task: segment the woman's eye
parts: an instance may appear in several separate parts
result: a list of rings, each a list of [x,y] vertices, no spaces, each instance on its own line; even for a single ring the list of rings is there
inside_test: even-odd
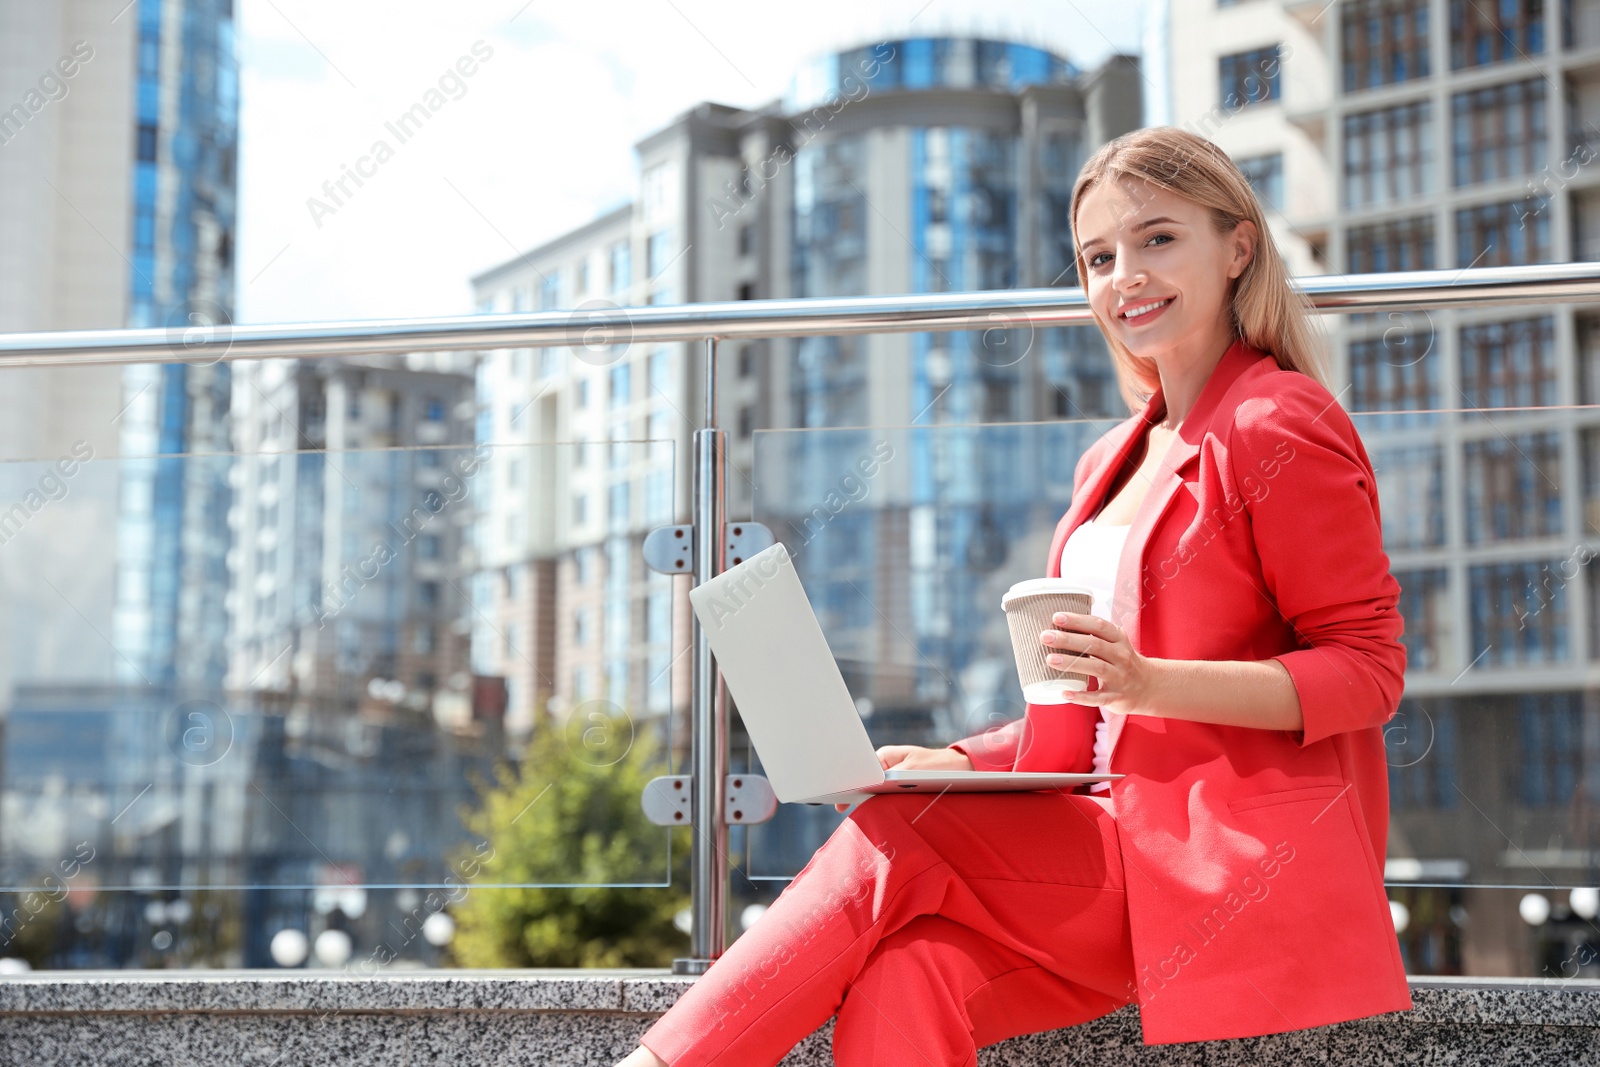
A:
[[[1103,252],[1094,255],[1088,261],[1088,265],[1092,268],[1097,268],[1102,265],[1102,257],[1107,257],[1111,254]],[[1163,239],[1170,241],[1176,239],[1171,235],[1163,233],[1153,235],[1147,243],[1156,241],[1158,239]]]

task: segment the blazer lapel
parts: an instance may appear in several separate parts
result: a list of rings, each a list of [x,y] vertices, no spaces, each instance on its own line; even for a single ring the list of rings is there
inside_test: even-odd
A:
[[[1261,359],[1272,358],[1237,338],[1217,364],[1164,456],[1136,512],[1119,558],[1111,619],[1124,630],[1134,648],[1144,654],[1155,654],[1142,647],[1140,628],[1142,575],[1145,571],[1145,557],[1150,535],[1175,499],[1183,480],[1182,472],[1198,455],[1201,441],[1219,415],[1219,402],[1242,371]],[[1090,476],[1084,492],[1077,494],[1053,541],[1047,574],[1059,578],[1061,550],[1073,530],[1099,510],[1107,490],[1148,428],[1166,415],[1164,393],[1160,385],[1140,413],[1113,429],[1108,459]],[[1113,754],[1127,714],[1107,711],[1108,738]]]
[[[1061,554],[1066,541],[1074,529],[1097,511],[1116,474],[1129,459],[1129,454],[1152,419],[1158,419],[1165,411],[1151,415],[1155,401],[1153,397],[1141,412],[1124,420],[1107,432],[1109,459],[1091,471],[1083,490],[1075,494],[1064,517],[1058,522],[1047,561],[1047,577],[1060,577]],[[1156,397],[1161,396],[1158,388]]]

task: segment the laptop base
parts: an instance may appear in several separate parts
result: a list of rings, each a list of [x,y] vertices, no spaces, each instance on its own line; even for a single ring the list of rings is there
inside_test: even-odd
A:
[[[1067,792],[1081,785],[1121,778],[1121,774],[1025,772],[972,772],[917,770],[898,771],[890,768],[883,782],[817,797],[803,799],[798,802],[816,805],[858,802],[876,794],[907,792],[940,794],[948,792],[981,792],[986,793],[1049,790]]]

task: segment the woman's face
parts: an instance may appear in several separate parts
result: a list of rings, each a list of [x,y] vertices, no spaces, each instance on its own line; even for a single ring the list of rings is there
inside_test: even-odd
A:
[[[1098,184],[1083,196],[1075,223],[1087,272],[1084,284],[1089,302],[1106,328],[1136,356],[1165,359],[1176,352],[1186,359],[1218,355],[1231,341],[1233,333],[1228,306],[1231,281],[1243,272],[1254,249],[1255,225],[1248,220],[1241,221],[1230,235],[1218,235],[1206,210],[1167,190],[1123,177],[1119,182]],[[1127,313],[1155,307],[1131,318]]]

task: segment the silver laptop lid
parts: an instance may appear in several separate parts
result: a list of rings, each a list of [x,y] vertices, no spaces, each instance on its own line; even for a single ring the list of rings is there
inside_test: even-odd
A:
[[[792,802],[881,783],[885,777],[869,737],[788,554],[780,541],[691,591],[688,595],[778,800]]]

